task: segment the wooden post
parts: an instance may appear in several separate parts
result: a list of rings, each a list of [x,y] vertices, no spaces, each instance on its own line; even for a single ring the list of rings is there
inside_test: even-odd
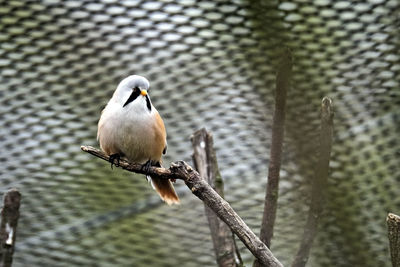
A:
[[[279,186],[281,163],[281,159],[284,134],[285,116],[285,112],[287,91],[289,90],[292,71],[292,59],[290,50],[286,50],[283,56],[277,71],[276,79],[275,98],[275,103],[272,127],[272,134],[270,156],[268,171],[268,176],[265,195],[263,216],[261,224],[260,239],[270,248],[272,239],[277,210],[277,206],[279,191]],[[262,266],[259,261],[255,260],[252,267],[258,267]]]
[[[224,197],[223,181],[218,168],[218,165],[215,151],[213,147],[213,136],[203,128],[197,131],[192,135],[191,139],[194,151],[193,156],[193,161],[196,169],[202,178],[206,180],[215,191],[222,197]],[[223,267],[229,267],[242,266],[242,261],[234,240],[234,237],[229,227],[205,204],[205,211],[208,219],[218,266]]]
[[[5,195],[3,199],[3,207],[1,211],[0,237],[1,238],[0,257],[1,258],[0,267],[10,267],[12,264],[14,250],[15,246],[17,226],[19,217],[19,210],[21,198],[21,195],[17,189],[10,189]]]
[[[328,178],[330,157],[332,145],[333,133],[333,118],[334,114],[333,109],[332,100],[327,97],[322,98],[321,113],[320,145],[319,149],[318,162],[316,166],[312,184],[311,201],[307,220],[301,242],[298,251],[292,264],[292,267],[304,267],[308,260],[312,244],[317,232],[318,223],[322,213],[323,207],[324,197],[326,190]]]
[[[387,222],[388,230],[388,234],[390,249],[392,265],[394,267],[400,267],[400,217],[392,213],[389,213],[386,220]]]

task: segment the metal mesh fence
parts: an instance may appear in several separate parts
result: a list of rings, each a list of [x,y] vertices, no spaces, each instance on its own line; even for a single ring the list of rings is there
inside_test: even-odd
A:
[[[55,0],[33,1],[0,0],[0,184],[2,192],[17,186],[23,195],[14,262],[16,266],[215,266],[212,244],[202,204],[179,181],[176,187],[183,204],[177,207],[169,207],[162,203],[142,176],[110,169],[109,165],[80,151],[81,144],[97,146],[96,127],[100,113],[119,81],[130,74],[143,75],[150,80],[152,101],[163,116],[167,128],[169,149],[164,164],[177,160],[190,161],[191,149],[189,137],[194,130],[205,127],[213,133],[220,167],[225,180],[226,198],[255,232],[259,231],[267,172],[276,66],[283,49],[290,48],[294,59],[293,79],[287,102],[287,120],[278,215],[272,247],[273,252],[286,266],[291,262],[301,234],[310,194],[309,186],[316,157],[320,101],[326,94],[333,99],[335,107],[335,134],[326,207],[308,266],[390,266],[385,220],[388,211],[400,213],[399,183],[400,75],[400,8],[397,0],[341,1],[328,0],[306,1],[167,1],[59,1]],[[251,255],[241,246],[242,256],[248,266],[252,260]]]

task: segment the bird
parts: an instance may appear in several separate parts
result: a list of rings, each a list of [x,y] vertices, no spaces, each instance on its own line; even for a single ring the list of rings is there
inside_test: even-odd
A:
[[[146,78],[138,75],[130,75],[122,80],[117,87],[101,114],[98,124],[97,139],[100,145],[101,150],[110,156],[111,167],[116,159],[118,163],[121,157],[125,157],[128,161],[142,164],[146,169],[150,166],[162,167],[162,155],[166,153],[167,148],[166,131],[164,123],[159,113],[152,103],[149,95],[150,83]],[[169,205],[181,203],[176,193],[172,182],[168,179],[146,176],[162,200]]]

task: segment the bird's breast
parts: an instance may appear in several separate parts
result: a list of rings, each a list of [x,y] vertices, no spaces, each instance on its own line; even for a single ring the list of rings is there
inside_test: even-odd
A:
[[[134,107],[128,109],[124,108],[115,110],[110,114],[104,114],[101,116],[109,116],[103,123],[103,127],[106,131],[103,130],[99,137],[100,145],[102,140],[112,140],[115,147],[116,153],[123,153],[131,162],[144,163],[149,160],[160,161],[161,159],[162,152],[165,146],[165,127],[158,127],[159,121],[158,123],[159,113],[153,108],[152,112],[140,110]],[[104,113],[108,112],[106,109]]]
[[[121,142],[121,149],[124,155],[129,159],[134,162],[143,163],[150,159],[155,160],[157,159],[157,155],[152,154],[152,146],[157,144],[154,144],[154,133],[152,129],[152,119],[147,116],[139,117],[140,116],[128,119],[122,124],[118,134]]]

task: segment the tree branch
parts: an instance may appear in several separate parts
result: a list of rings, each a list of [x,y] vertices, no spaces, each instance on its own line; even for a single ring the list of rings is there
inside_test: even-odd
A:
[[[239,238],[251,252],[263,265],[272,267],[283,266],[274,256],[265,244],[257,237],[224,199],[216,193],[206,181],[200,177],[199,173],[186,163],[183,161],[177,161],[179,162],[172,163],[169,169],[154,167],[148,168],[147,173],[151,176],[166,179],[178,179],[183,180],[192,193],[200,199],[217,214],[218,217],[224,221]],[[126,170],[137,173],[145,174],[145,171],[141,164],[131,163],[121,159],[119,165],[121,167]],[[109,161],[109,157],[99,150],[89,146],[81,146],[82,150],[107,161]]]
[[[11,189],[4,195],[3,202],[3,207],[1,211],[0,237],[1,239],[0,256],[1,260],[0,265],[2,267],[10,267],[12,264],[14,250],[15,246],[17,227],[19,216],[19,210],[21,198],[21,195],[17,189]]]
[[[223,181],[219,170],[215,151],[213,145],[213,136],[203,128],[197,131],[192,135],[191,139],[194,151],[193,157],[193,161],[196,169],[202,178],[206,180],[215,191],[223,198],[224,196]],[[227,267],[242,266],[243,264],[239,253],[235,243],[234,237],[229,227],[221,220],[217,216],[212,210],[212,209],[205,205],[205,211],[208,219],[218,266],[223,267]]]
[[[277,72],[276,82],[275,105],[272,128],[272,137],[268,172],[268,176],[265,199],[263,216],[260,235],[261,240],[270,248],[273,231],[276,216],[280,174],[281,160],[284,132],[286,97],[290,83],[292,67],[292,62],[290,50],[286,50]]]
[[[392,265],[394,267],[400,267],[400,217],[392,213],[389,213],[386,220],[388,228],[388,234],[390,249]]]
[[[316,168],[312,186],[310,209],[299,249],[292,265],[292,267],[304,267],[308,260],[311,247],[317,231],[318,222],[322,212],[324,199],[328,177],[330,156],[332,144],[333,126],[333,114],[332,100],[327,97],[322,98],[321,115],[320,145],[319,150],[319,159]]]

